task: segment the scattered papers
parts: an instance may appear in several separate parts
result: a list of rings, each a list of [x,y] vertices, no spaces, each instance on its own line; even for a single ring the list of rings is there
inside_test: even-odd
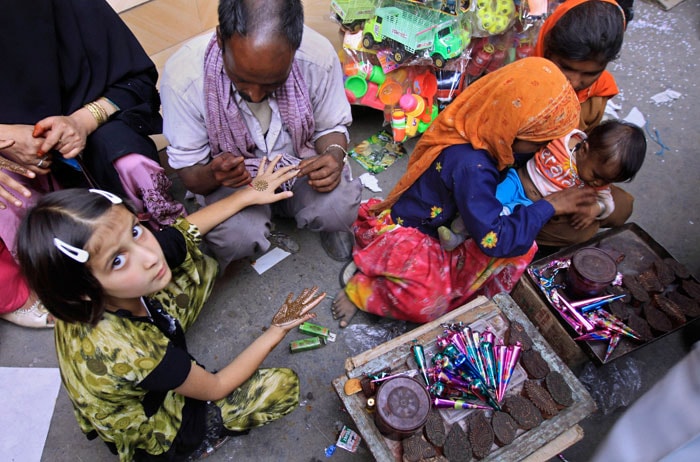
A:
[[[651,98],[654,103],[659,104],[669,102],[679,98],[682,96],[679,92],[670,89],[666,89],[666,90],[660,93],[655,94]]]
[[[606,103],[604,114],[610,117],[607,118],[610,118],[619,119],[620,117],[617,111],[621,110],[621,105],[616,103],[611,99],[609,99]]]
[[[644,116],[641,112],[637,107],[633,107],[628,114],[623,120],[638,126],[638,127],[643,128],[646,126],[646,121]]]
[[[61,383],[59,368],[24,368],[2,367],[0,371],[0,426],[4,435],[0,440],[0,459],[8,461],[39,462],[43,452]]]
[[[277,247],[274,247],[269,251],[259,258],[251,262],[251,265],[260,276],[265,272],[290,255],[292,254]]]
[[[380,192],[383,190],[379,186],[378,181],[376,177],[369,173],[365,173],[358,177],[363,186],[370,190],[374,192]]]

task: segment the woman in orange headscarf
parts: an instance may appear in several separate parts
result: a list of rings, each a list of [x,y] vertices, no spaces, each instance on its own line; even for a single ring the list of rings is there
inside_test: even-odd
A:
[[[607,65],[619,55],[622,46],[626,20],[624,12],[615,0],[567,0],[556,8],[540,29],[534,56],[542,56],[554,62],[570,81],[581,104],[581,114],[578,128],[588,133],[599,124],[604,114],[607,101],[619,93],[614,77],[606,69]],[[572,227],[568,216],[558,216],[549,222],[537,236],[538,245],[550,247],[552,251],[559,247],[579,242],[590,236],[590,230],[577,230]],[[598,223],[601,228],[622,226],[632,214],[634,197],[613,184],[611,191],[615,206],[614,213]],[[524,185],[527,189],[530,185],[525,178]]]
[[[581,117],[579,129],[588,132],[600,123],[608,100],[619,93],[614,77],[606,69],[607,64],[617,58],[621,50],[626,23],[624,13],[615,0],[568,0],[559,5],[543,24],[539,32],[534,56],[544,57],[554,62],[567,77],[576,91],[581,105]]]
[[[575,93],[564,75],[550,61],[540,58],[526,58],[487,75],[472,84],[438,116],[420,140],[411,156],[407,171],[384,202],[372,201],[361,206],[360,215],[354,225],[356,241],[353,257],[358,270],[334,302],[333,314],[343,328],[358,309],[378,315],[420,323],[432,320],[461,305],[478,294],[490,295],[511,290],[536,251],[534,239],[540,228],[555,214],[573,213],[579,206],[595,202],[595,192],[590,188],[564,190],[526,207],[518,207],[510,216],[500,216],[502,207],[495,195],[496,187],[508,167],[529,156],[541,146],[567,133],[578,125],[579,104]],[[450,224],[458,214],[462,217],[470,238],[450,252],[442,248],[437,237],[437,227]]]

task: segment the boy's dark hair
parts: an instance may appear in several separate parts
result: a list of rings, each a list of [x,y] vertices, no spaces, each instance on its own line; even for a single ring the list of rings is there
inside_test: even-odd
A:
[[[593,61],[605,65],[617,58],[622,47],[624,31],[624,15],[617,5],[606,2],[593,0],[577,5],[561,17],[544,38],[545,57],[557,56],[574,61]]]
[[[644,161],[647,147],[644,131],[636,125],[623,121],[611,120],[602,123],[592,130],[587,140],[589,152],[593,152],[606,162],[615,161],[620,165],[620,170],[611,183],[631,181],[640,169]]]
[[[23,273],[29,285],[53,316],[67,322],[81,322],[95,325],[101,319],[105,309],[103,288],[86,264],[77,262],[60,251],[54,244],[53,239],[57,238],[70,245],[83,250],[91,237],[101,217],[111,209],[113,205],[107,198],[95,193],[90,193],[84,189],[68,189],[50,193],[40,199],[36,205],[25,216],[20,225],[17,244],[18,258]],[[134,212],[127,204],[123,203],[129,210]]]
[[[261,31],[268,33],[277,33],[286,38],[293,50],[300,48],[304,24],[304,16],[303,7],[300,0],[220,0],[218,8],[219,30],[223,40],[227,41],[235,34],[246,36]]]

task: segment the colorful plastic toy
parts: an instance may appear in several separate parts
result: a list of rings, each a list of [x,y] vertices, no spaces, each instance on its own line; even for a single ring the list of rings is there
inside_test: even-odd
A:
[[[512,0],[478,0],[476,14],[482,29],[492,35],[497,35],[505,32],[508,28],[515,12],[515,6]]]
[[[438,102],[442,105],[448,105],[454,98],[460,94],[463,89],[465,74],[461,71],[455,71],[439,70],[437,73],[437,88],[436,95]]]
[[[398,109],[392,112],[391,121],[392,130],[393,136],[395,142],[403,142],[406,137],[406,128],[407,122],[405,113],[402,110]]]
[[[474,77],[481,75],[492,60],[495,48],[492,44],[488,43],[488,38],[487,40],[477,43],[472,51],[472,56],[466,68],[467,73],[471,76]]]
[[[363,46],[369,49],[384,42],[393,49],[393,59],[398,63],[404,62],[409,55],[424,52],[431,57],[435,66],[442,69],[447,60],[457,57],[462,53],[464,45],[458,25],[454,18],[445,19],[449,15],[425,9],[404,5],[400,8],[397,6],[377,8],[374,16],[366,21],[363,31]]]
[[[363,22],[373,16],[379,0],[332,0],[330,6],[332,11],[335,15],[337,20],[346,28],[352,30],[356,30],[360,29]]]

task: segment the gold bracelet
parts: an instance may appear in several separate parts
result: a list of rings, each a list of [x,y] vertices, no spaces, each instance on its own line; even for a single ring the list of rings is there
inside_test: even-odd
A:
[[[321,155],[323,155],[327,153],[329,149],[333,148],[337,148],[341,150],[342,151],[344,155],[343,159],[343,163],[347,163],[348,161],[348,153],[346,149],[342,146],[334,143],[335,144],[329,144],[324,150]]]
[[[85,108],[89,110],[89,111],[95,119],[98,126],[102,125],[107,121],[109,117],[106,111],[99,103],[95,102],[91,102],[84,105]]]
[[[96,121],[98,126],[102,125],[106,120],[106,114],[102,108],[98,104],[94,102],[90,102],[83,106],[91,113],[93,117]]]
[[[104,123],[105,122],[109,119],[109,116],[106,110],[103,106],[96,101],[92,103],[97,108],[100,113],[103,120],[100,124]]]

